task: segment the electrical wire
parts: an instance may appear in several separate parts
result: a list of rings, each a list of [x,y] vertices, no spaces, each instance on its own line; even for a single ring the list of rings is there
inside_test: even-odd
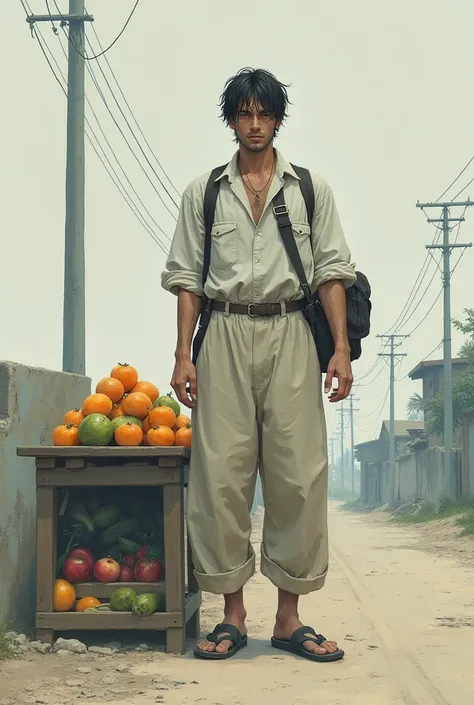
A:
[[[87,65],[89,74],[108,112],[140,167],[164,206],[170,215],[177,221],[176,214],[170,209],[143,166],[127,139],[124,132],[115,117],[100,86],[92,66]],[[98,60],[97,65],[114,100],[131,134],[138,146],[149,166],[177,210],[179,210],[179,205],[174,198],[156,171],[137,137],[110,84],[100,62]],[[151,149],[148,142],[145,137],[143,132],[138,124],[119,84],[111,68],[107,58],[105,59],[114,79],[117,84],[126,104],[146,143],[158,164],[173,188],[176,190],[169,177],[164,170],[158,159]],[[93,26],[91,26],[100,48],[102,47],[97,32]],[[71,41],[69,36],[64,27],[63,31],[68,41]],[[61,13],[57,0],[53,0],[59,13]],[[93,51],[92,43],[87,39],[89,45]]]
[[[172,188],[180,199],[182,194],[181,194],[176,187],[168,175],[146,137],[126,97],[107,57],[108,56],[104,56],[104,61],[105,61],[117,87],[124,102],[129,111],[134,122],[150,152]],[[92,31],[100,48],[103,49],[97,31],[92,23]]]
[[[435,202],[438,203],[448,192],[460,178],[465,172],[474,160],[474,154],[465,166],[444,192],[441,194]],[[462,192],[456,195],[453,200],[455,200]]]
[[[128,26],[139,4],[140,0],[136,0],[136,1],[123,27],[119,33],[106,49],[103,50],[99,53],[97,55],[89,56],[80,52],[78,47],[72,42],[71,43],[74,47],[77,53],[86,61],[92,61],[96,60],[104,55],[116,44],[123,34]],[[56,7],[60,15],[63,16],[63,14],[60,10],[56,2],[55,3]],[[48,3],[47,1],[46,5],[49,11]]]
[[[167,256],[168,250],[147,222],[127,192],[101,145],[96,134],[87,118],[85,120],[87,128],[85,134],[93,149],[102,164],[111,178],[114,184],[140,223]],[[67,83],[66,79],[58,63],[41,33],[36,27],[32,26],[32,35],[37,40],[42,52],[55,79],[60,86],[65,96],[67,97],[67,91],[65,87]],[[31,10],[26,0],[20,0],[27,16],[31,15]],[[63,84],[54,69],[53,63],[55,64],[63,80]],[[91,134],[96,141],[97,147],[92,138]],[[47,56],[49,51],[51,59]]]
[[[453,200],[455,200],[474,182],[474,178],[472,178],[466,185],[466,186],[459,191],[453,198]]]

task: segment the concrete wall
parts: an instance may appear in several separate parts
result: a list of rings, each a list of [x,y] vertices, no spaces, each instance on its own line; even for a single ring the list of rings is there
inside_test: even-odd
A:
[[[453,471],[451,477],[446,477],[444,469],[444,452],[442,448],[434,447],[403,456],[396,462],[396,480],[400,501],[405,502],[421,499],[437,505],[443,496],[455,501],[461,494],[461,451],[453,451]]]
[[[463,493],[468,496],[474,499],[474,411],[471,411],[464,417],[462,426],[463,432],[463,449],[462,454],[463,474]]]
[[[34,460],[16,457],[17,446],[51,445],[51,434],[54,427],[61,423],[66,411],[81,405],[82,401],[90,392],[90,378],[0,361],[0,623],[7,622],[20,629],[26,629],[34,625],[35,603],[35,550],[36,532],[35,513],[36,509]]]

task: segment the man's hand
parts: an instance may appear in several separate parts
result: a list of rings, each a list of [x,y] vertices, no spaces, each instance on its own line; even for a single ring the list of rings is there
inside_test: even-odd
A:
[[[194,364],[189,356],[179,356],[176,360],[171,382],[171,387],[175,392],[178,399],[182,404],[189,408],[194,408],[197,397],[197,391],[196,370]]]
[[[332,403],[336,403],[347,398],[351,391],[353,380],[349,351],[339,351],[337,350],[329,363],[325,383],[325,393],[330,395],[328,400]],[[333,382],[336,377],[338,380],[338,385],[337,389],[333,389]]]

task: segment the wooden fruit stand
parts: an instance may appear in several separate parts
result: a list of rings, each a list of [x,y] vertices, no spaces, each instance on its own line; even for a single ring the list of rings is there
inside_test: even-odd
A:
[[[185,653],[186,637],[194,638],[198,637],[201,596],[193,571],[193,565],[190,545],[186,546],[183,493],[185,484],[185,471],[191,452],[183,447],[42,447],[18,447],[17,455],[36,458],[37,526],[37,600],[36,621],[37,639],[52,644],[56,632],[91,630],[143,630],[166,631],[166,650],[172,653]],[[111,487],[157,487],[163,487],[163,515],[165,572],[164,581],[157,583],[84,583],[76,585],[77,598],[91,594],[99,598],[109,598],[118,586],[132,587],[138,594],[157,589],[165,594],[165,610],[142,618],[127,612],[104,612],[98,613],[54,612],[53,594],[56,575],[58,500],[59,490],[64,488]],[[186,560],[188,578],[186,583]]]

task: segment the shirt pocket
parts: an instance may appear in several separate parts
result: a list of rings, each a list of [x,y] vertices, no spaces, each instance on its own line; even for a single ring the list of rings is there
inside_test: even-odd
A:
[[[233,266],[237,260],[237,226],[236,222],[218,222],[213,225],[211,233],[211,267],[215,269],[227,269]]]
[[[312,274],[314,270],[314,262],[311,241],[311,227],[306,223],[296,222],[292,224],[293,233],[303,266],[306,275],[308,279],[312,279]]]

